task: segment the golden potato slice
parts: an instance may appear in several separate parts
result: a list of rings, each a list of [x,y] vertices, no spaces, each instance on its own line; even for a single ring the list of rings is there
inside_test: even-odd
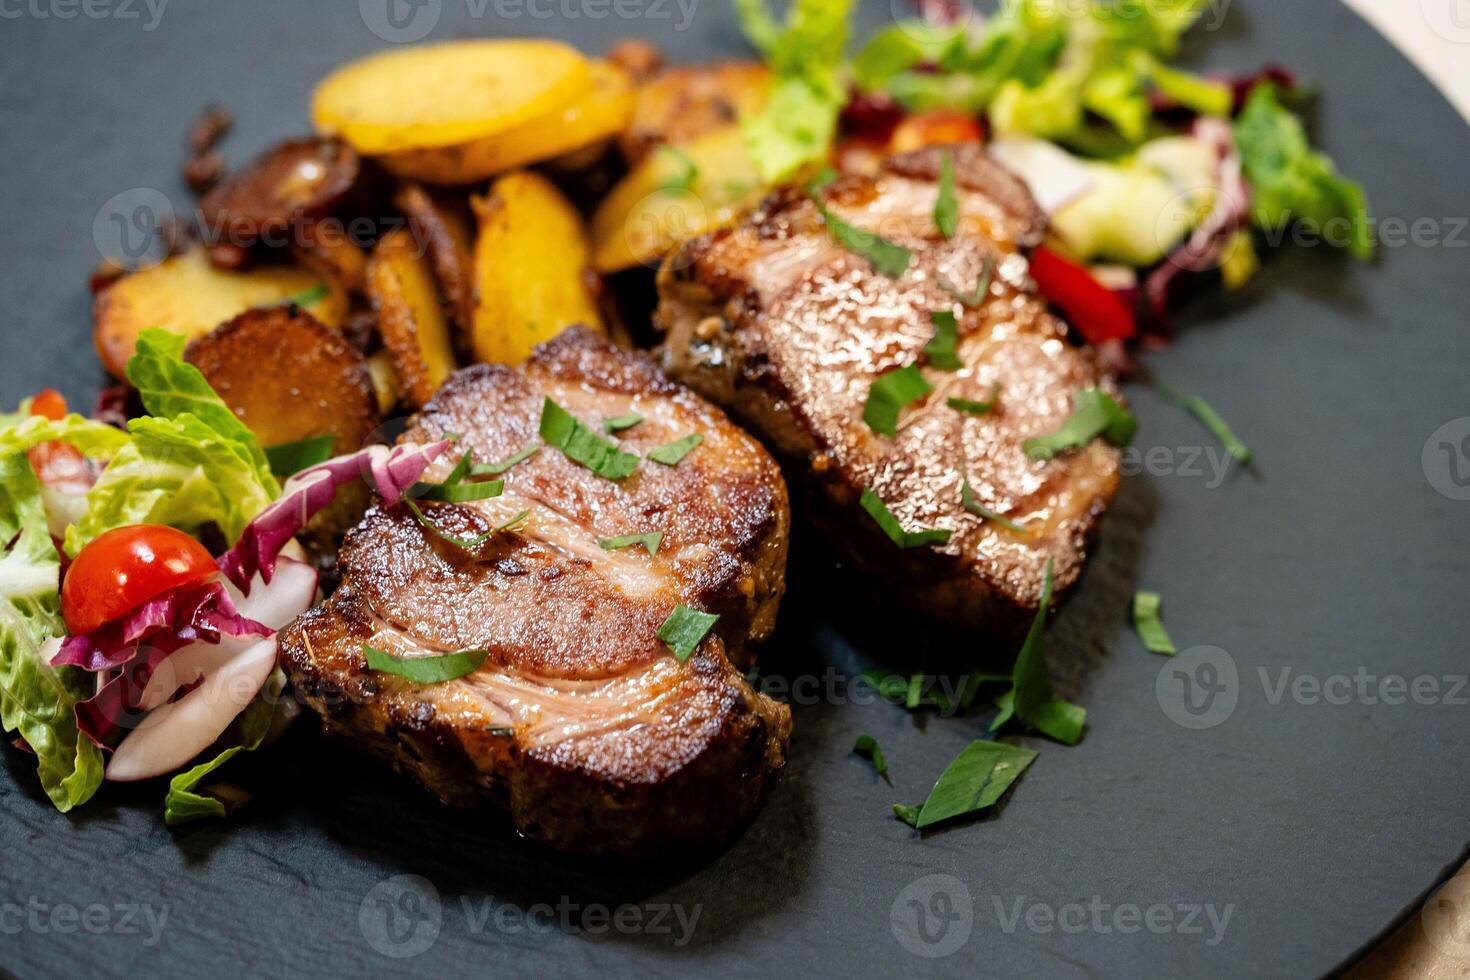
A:
[[[333,435],[336,454],[359,449],[379,423],[377,400],[362,354],[337,332],[300,310],[287,306],[252,309],[189,342],[184,357],[196,366],[234,413],[253,431],[265,447],[328,434]]]
[[[418,184],[408,183],[402,185],[394,196],[393,203],[407,218],[415,240],[423,244],[446,303],[447,312],[457,328],[457,345],[462,354],[470,351],[474,305],[474,271],[470,254],[471,238],[467,207],[462,206],[463,201],[446,201],[431,194]]]
[[[364,250],[344,235],[326,230],[328,226],[319,226],[315,229],[304,226],[300,230],[299,240],[291,243],[290,252],[295,261],[320,277],[333,282],[350,292],[360,292],[363,287],[368,259]]]
[[[442,300],[423,250],[409,229],[399,229],[382,238],[375,248],[367,270],[366,291],[378,317],[379,333],[392,358],[396,376],[408,402],[414,408],[421,407],[457,367]]]
[[[762,182],[745,148],[740,128],[733,124],[677,148],[661,147],[633,169],[608,195],[595,211],[591,223],[594,268],[605,274],[643,264],[654,264],[683,240],[725,223],[760,196]]]
[[[516,167],[545,160],[606,140],[622,131],[633,109],[634,89],[630,76],[622,69],[606,61],[593,61],[590,67],[591,89],[559,110],[528,120],[508,130],[467,143],[392,153],[380,158],[386,169],[400,176],[440,184],[464,184],[479,181]]]
[[[584,94],[591,83],[586,59],[572,47],[553,40],[501,39],[473,39],[386,50],[341,66],[318,85],[312,97],[312,121],[319,134],[339,135],[361,152],[377,155],[418,148],[451,146],[499,134],[535,117],[551,113]]]
[[[514,364],[526,359],[534,346],[576,323],[603,330],[589,276],[589,245],[583,224],[575,209],[548,179],[531,172],[516,172],[497,179],[486,198],[472,201],[480,223],[475,252],[477,292],[473,341],[474,355],[481,361]]]
[[[632,116],[619,144],[625,158],[634,165],[643,160],[659,144],[683,144],[728,126],[742,116],[756,113],[766,104],[771,84],[770,70],[760,62],[738,61],[676,67],[664,69],[639,86]]]
[[[293,297],[319,293],[305,308],[328,327],[340,328],[348,312],[347,296],[336,283],[326,283],[314,273],[291,268],[262,267],[240,272],[223,271],[210,264],[206,249],[196,246],[148,269],[121,277],[94,297],[94,341],[104,368],[119,378],[133,353],[138,332],[154,326],[192,337],[207,331],[253,307],[284,302]]]
[[[384,348],[366,358],[366,364],[374,390],[380,414],[385,417],[400,401],[403,394],[390,353]]]

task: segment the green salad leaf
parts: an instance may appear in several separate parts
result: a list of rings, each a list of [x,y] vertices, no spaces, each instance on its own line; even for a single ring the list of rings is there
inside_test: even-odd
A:
[[[35,754],[40,784],[55,807],[64,812],[92,797],[102,780],[104,764],[100,750],[76,729],[73,705],[91,694],[91,676],[75,668],[52,668],[41,653],[45,641],[66,635],[60,612],[59,559],[48,530],[38,482],[25,455],[13,452],[0,457],[0,546],[6,549],[0,559],[0,726],[23,737]]]
[[[265,447],[265,453],[272,473],[279,479],[285,479],[301,471],[326,461],[332,457],[334,438],[330,435],[321,435]]]

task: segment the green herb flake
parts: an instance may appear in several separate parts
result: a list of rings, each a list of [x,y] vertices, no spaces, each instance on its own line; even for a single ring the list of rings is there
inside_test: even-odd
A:
[[[694,161],[686,152],[670,144],[660,144],[656,150],[671,161],[673,166],[678,167],[677,172],[659,184],[659,190],[666,193],[692,192],[699,173],[698,167]]]
[[[994,806],[1036,758],[1038,752],[1026,748],[985,740],[975,740],[963,749],[943,772],[922,805],[894,804],[893,809],[897,818],[917,829],[923,829],[964,816],[975,814]]]
[[[415,485],[410,492],[409,496],[428,501],[463,503],[493,498],[501,495],[504,488],[504,480],[450,482],[447,480],[441,483],[420,483]]]
[[[1024,527],[980,505],[967,476],[962,478],[961,501],[964,510],[983,519],[999,525],[1017,534],[1028,535],[1029,533]]]
[[[538,433],[546,443],[559,449],[570,459],[608,480],[621,480],[632,474],[638,466],[638,456],[622,450],[574,417],[550,398],[545,398]]]
[[[528,519],[532,512],[529,508],[520,512],[501,524],[496,526],[493,531],[497,533],[515,528]]]
[[[278,478],[283,480],[301,471],[324,462],[332,457],[334,438],[330,435],[322,435],[266,447],[264,451],[272,473]]]
[[[1219,441],[1229,454],[1233,458],[1242,465],[1248,465],[1252,459],[1252,452],[1236,435],[1225,420],[1200,396],[1183,395],[1165,388],[1166,394],[1203,424],[1215,439]]]
[[[1161,616],[1161,596],[1157,593],[1140,591],[1135,594],[1132,605],[1132,618],[1135,629],[1146,649],[1156,654],[1173,655],[1177,653],[1177,649],[1162,623]]]
[[[656,556],[662,539],[663,531],[643,534],[633,534],[603,539],[598,541],[599,546],[605,550],[617,550],[638,545],[642,545],[650,556]]]
[[[718,619],[718,615],[701,612],[679,603],[658,630],[657,635],[669,648],[680,663],[686,662]]]
[[[889,278],[898,278],[904,274],[911,260],[911,254],[909,250],[876,234],[856,227],[843,220],[829,210],[821,198],[821,189],[831,180],[818,178],[809,185],[809,193],[825,225],[834,238],[847,250],[868,260],[879,274]]]
[[[647,452],[647,459],[668,466],[675,466],[704,440],[703,434],[693,433],[682,438]]]
[[[1105,391],[1097,388],[1079,389],[1075,396],[1073,413],[1055,433],[1028,439],[1023,442],[1023,450],[1032,460],[1048,460],[1068,450],[1083,448],[1095,438],[1100,436],[1116,446],[1128,446],[1136,432],[1137,424],[1133,416]]]
[[[640,423],[645,418],[640,414],[634,412],[623,416],[605,419],[603,424],[606,432],[610,434],[628,429]]]
[[[995,263],[993,257],[987,256],[984,261],[981,272],[973,289],[967,293],[961,291],[941,278],[938,282],[939,286],[967,308],[974,308],[980,306],[987,298],[992,280]]]
[[[443,540],[467,551],[472,551],[485,541],[492,537],[494,532],[488,532],[469,539],[456,537],[447,533],[433,523],[411,498],[405,498],[404,502],[421,525]]]
[[[402,677],[416,684],[432,684],[446,682],[472,673],[480,667],[487,657],[489,651],[477,650],[468,650],[439,655],[425,656],[399,657],[364,644],[362,648],[370,670]]]
[[[495,476],[501,475],[517,464],[526,460],[538,452],[541,446],[533,443],[511,456],[499,462],[471,466],[470,474],[476,476],[490,475]]]
[[[300,307],[306,307],[325,299],[330,293],[330,288],[324,281],[288,297],[282,301],[282,305],[294,305]]]
[[[902,411],[906,406],[932,392],[933,388],[916,365],[908,365],[882,375],[871,384],[864,409],[864,421],[871,430],[890,437],[896,435],[898,422]]]
[[[1025,725],[1067,745],[1074,745],[1080,740],[1087,711],[1054,695],[1050,685],[1044,645],[1045,622],[1052,596],[1053,586],[1052,562],[1048,560],[1038,609],[1012,670],[1012,688],[995,701],[1001,710],[990,726],[990,731],[996,731],[1014,717]]]
[[[869,735],[864,734],[857,738],[852,749],[853,753],[864,757],[870,760],[876,773],[881,776],[886,776],[888,770],[883,753],[876,739]]]
[[[983,415],[990,413],[993,409],[998,398],[999,388],[998,384],[993,387],[989,398],[984,401],[978,401],[956,397],[949,397],[946,401],[947,406],[964,414]]]
[[[937,196],[933,213],[933,219],[936,227],[946,239],[953,238],[958,228],[959,206],[955,191],[954,161],[952,152],[947,150],[942,154]]]
[[[923,351],[930,365],[943,370],[959,370],[965,366],[956,353],[958,338],[958,319],[952,311],[944,310],[931,312],[930,319],[935,328],[934,337],[924,346]]]
[[[944,544],[950,539],[952,531],[944,529],[923,529],[916,531],[905,530],[876,493],[869,488],[865,488],[860,499],[860,505],[879,526],[893,543],[904,550],[934,544]]]

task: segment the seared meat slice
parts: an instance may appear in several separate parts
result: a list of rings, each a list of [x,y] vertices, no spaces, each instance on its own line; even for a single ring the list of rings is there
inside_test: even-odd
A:
[[[467,550],[426,529],[406,506],[375,507],[347,537],[339,556],[343,584],[329,600],[281,633],[285,669],[328,728],[421,782],[449,803],[468,805],[490,800],[506,808],[520,832],[560,849],[591,852],[639,850],[721,838],[756,810],[784,766],[790,709],[752,690],[740,670],[771,630],[783,587],[790,507],[779,469],[759,444],[729,422],[720,410],[662,377],[647,355],[624,352],[579,327],[540,347],[524,368],[480,365],[458,372],[425,407],[403,439],[422,443],[456,433],[478,462],[502,461],[535,442],[544,399],[549,397],[590,426],[637,412],[645,418],[618,438],[640,454],[696,431],[704,441],[674,467],[643,460],[634,474],[615,484],[547,446],[504,473],[504,495],[468,504],[422,504],[428,519],[447,535],[470,541],[530,510],[525,520]],[[489,651],[481,668],[457,680],[424,686],[366,668],[364,644],[401,656],[473,649]],[[720,614],[719,622],[684,664],[655,635],[678,603]],[[598,540],[656,531],[664,535],[653,557],[641,546],[604,551]],[[459,456],[450,452],[424,479],[442,480]]]
[[[1084,560],[1086,538],[1105,508],[1118,481],[1119,453],[1101,441],[1047,462],[1032,461],[1021,449],[1026,438],[1056,431],[1070,414],[1078,388],[1112,385],[1091,351],[1068,345],[1063,326],[1034,293],[1024,250],[1040,241],[1045,221],[1023,184],[971,144],[921,150],[887,160],[877,177],[845,176],[822,191],[829,210],[859,229],[876,232],[912,250],[912,261],[901,278],[888,279],[834,238],[811,201],[797,189],[779,190],[741,223],[691,239],[662,267],[656,325],[666,335],[661,358],[670,375],[712,398],[768,442],[809,497],[813,518],[857,565],[889,580],[907,603],[960,626],[1013,636],[1039,604],[1046,561],[1052,558],[1059,590],[1076,580]],[[883,373],[925,360],[920,351],[936,333],[929,314],[944,309],[959,317],[958,371],[922,368],[935,391],[903,411],[895,438],[876,434],[862,420],[870,386]],[[900,550],[858,505],[863,488],[872,488],[906,529],[941,528],[954,532],[948,543]],[[932,218],[943,152],[953,152],[961,219],[958,234],[945,241]],[[962,484],[967,475],[977,505],[1023,526],[1024,536],[962,508]],[[989,261],[994,275],[978,308],[965,307],[953,294],[972,292]],[[947,405],[952,396],[982,403],[999,394],[989,414],[965,414]]]

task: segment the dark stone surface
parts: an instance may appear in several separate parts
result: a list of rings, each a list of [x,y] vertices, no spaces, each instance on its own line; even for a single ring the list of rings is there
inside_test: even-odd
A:
[[[413,788],[302,730],[234,772],[257,798],[237,820],[170,833],[161,822],[159,786],[108,793],[70,818],[54,814],[35,787],[29,758],[6,748],[0,787],[0,965],[19,976],[287,974],[358,976],[399,968],[435,975],[588,974],[1063,976],[1305,976],[1329,971],[1373,940],[1461,858],[1470,806],[1470,729],[1464,704],[1322,703],[1273,694],[1281,669],[1315,677],[1463,675],[1470,624],[1470,504],[1435,492],[1420,453],[1440,425],[1470,413],[1465,168],[1470,130],[1392,48],[1337,3],[1238,2],[1220,29],[1190,40],[1196,63],[1243,68],[1279,59],[1322,87],[1316,130],[1327,151],[1367,184],[1380,217],[1436,219],[1443,245],[1385,248],[1377,264],[1363,268],[1324,248],[1283,249],[1248,290],[1194,307],[1179,344],[1145,360],[1175,387],[1205,395],[1257,452],[1255,473],[1188,476],[1195,448],[1213,446],[1194,421],[1136,385],[1131,391],[1142,425],[1137,446],[1161,464],[1127,482],[1083,582],[1049,633],[1054,672],[1090,713],[1086,739],[1072,750],[1027,738],[1042,754],[995,817],[918,839],[888,813],[891,801],[918,801],[949,759],[983,728],[976,718],[913,719],[889,704],[797,704],[791,771],[764,812],[726,849],[654,863],[586,862],[519,843],[494,814],[449,813]],[[0,21],[0,309],[5,317],[0,402],[10,404],[44,383],[88,401],[100,379],[91,351],[85,279],[98,257],[90,222],[112,196],[146,187],[187,202],[177,177],[184,131],[204,101],[224,101],[238,116],[225,153],[239,163],[277,137],[304,131],[309,86],[335,63],[381,46],[352,2],[169,2],[153,31],[145,4],[88,8],[139,13],[139,19],[95,18],[43,0]],[[881,603],[853,602],[853,588],[800,528],[788,604],[766,670],[779,676],[920,664],[951,672],[981,651],[972,640],[929,629]],[[559,8],[443,0],[435,36],[555,33],[596,52],[619,34],[651,35],[683,58],[744,50],[725,4],[703,0],[685,31],[677,3],[626,4],[649,15],[622,21],[592,0],[549,18],[502,13]],[[1162,590],[1168,627],[1182,647],[1223,647],[1238,670],[1237,707],[1219,726],[1194,731],[1170,722],[1154,690],[1165,660],[1144,652],[1126,623],[1127,598],[1137,586]],[[952,955],[920,959],[898,941],[891,920],[913,920],[912,898],[928,903],[929,953],[965,938]],[[638,906],[640,932],[572,933],[592,903]],[[1230,915],[1219,942],[1207,913],[1153,933],[1127,910],[1191,905]],[[848,749],[863,731],[881,739],[895,783],[886,787]],[[968,920],[956,885],[920,881],[931,874],[955,875],[972,899]],[[55,907],[107,906],[77,921]],[[395,879],[423,875],[436,894]],[[1047,928],[1036,903],[1064,917]]]

